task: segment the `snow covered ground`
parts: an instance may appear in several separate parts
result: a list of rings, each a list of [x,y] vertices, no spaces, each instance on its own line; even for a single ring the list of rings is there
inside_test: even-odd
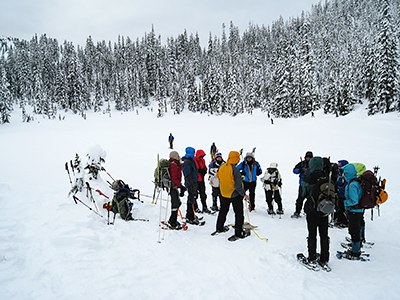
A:
[[[142,109],[139,114],[114,112],[111,119],[108,115],[88,114],[87,120],[67,113],[64,121],[42,119],[38,116],[32,124],[21,123],[18,111],[13,117],[12,124],[0,125],[0,299],[59,299],[342,299],[399,299],[400,207],[398,203],[400,188],[398,175],[400,140],[400,119],[397,113],[367,117],[365,111],[360,109],[348,116],[337,118],[316,113],[315,119],[308,116],[291,120],[275,119],[273,125],[261,112],[233,117],[186,113],[156,118],[156,110]],[[213,237],[209,234],[215,230],[216,216],[205,215],[206,224],[202,227],[190,226],[188,231],[161,231],[161,243],[158,243],[160,206],[151,204],[152,182],[157,153],[162,157],[168,157],[168,136],[171,131],[175,137],[175,148],[183,156],[185,147],[190,146],[208,152],[213,141],[226,158],[229,151],[244,148],[245,153],[257,146],[256,157],[264,171],[271,162],[277,162],[283,178],[283,200],[285,212],[282,218],[268,216],[262,185],[258,183],[256,193],[256,211],[245,214],[245,219],[258,226],[257,235],[269,238],[267,243],[253,234],[248,238],[233,243],[226,240],[234,231]],[[367,239],[376,242],[372,249],[367,250],[371,255],[371,262],[342,261],[336,259],[335,255],[348,230],[330,229],[331,244],[330,273],[309,271],[296,262],[295,253],[306,252],[306,218],[291,219],[298,188],[298,178],[291,170],[308,149],[316,155],[330,156],[332,161],[346,159],[352,162],[364,162],[369,169],[379,164],[381,175],[387,178],[388,202],[381,207],[379,218],[375,210],[373,222],[369,218],[370,212],[366,213]],[[99,217],[67,196],[71,187],[64,165],[78,153],[83,160],[91,147],[100,147],[107,153],[105,167],[114,178],[122,179],[132,187],[140,189],[144,203],[134,202],[133,216],[137,218],[148,218],[150,222],[126,222],[117,218],[115,226],[106,226],[106,219]],[[105,182],[111,178],[103,171],[100,180],[91,182],[92,186],[112,195]],[[94,196],[99,206],[105,201],[96,192]],[[92,208],[91,203],[82,192],[79,197]],[[226,222],[234,223],[232,208]],[[166,215],[162,206],[162,218]],[[185,204],[180,208],[185,211]]]

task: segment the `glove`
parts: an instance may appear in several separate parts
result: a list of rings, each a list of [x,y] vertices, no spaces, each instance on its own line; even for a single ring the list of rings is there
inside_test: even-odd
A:
[[[279,186],[277,187],[281,187],[282,186],[282,182],[280,180],[277,185]]]
[[[276,177],[273,181],[273,184],[276,185],[278,184],[278,180]]]
[[[183,186],[180,187],[180,192],[179,196],[182,197],[183,197],[185,192],[187,189]]]

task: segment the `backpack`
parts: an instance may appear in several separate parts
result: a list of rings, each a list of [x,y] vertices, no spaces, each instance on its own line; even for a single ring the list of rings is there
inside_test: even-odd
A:
[[[321,176],[314,185],[312,189],[312,194],[311,196],[314,202],[315,208],[317,212],[323,216],[327,216],[330,214],[334,213],[337,199],[337,193],[335,184],[330,180],[330,176]]]
[[[115,214],[119,213],[121,218],[127,221],[132,220],[132,216],[131,211],[134,204],[128,199],[138,199],[140,202],[140,191],[137,189],[131,189],[128,184],[126,184],[121,180],[115,180],[111,185],[111,187],[115,192],[114,196],[112,200],[111,205],[107,204],[106,208],[111,211]]]
[[[154,173],[154,182],[156,186],[162,189],[166,189],[167,191],[170,189],[171,183],[171,178],[169,170],[170,165],[170,161],[167,159],[163,159],[163,158],[158,160],[158,165],[155,170]]]
[[[383,204],[388,199],[388,195],[384,188],[386,183],[386,179],[378,180],[375,174],[371,170],[367,170],[358,177],[349,182],[355,181],[359,182],[362,190],[362,195],[360,200],[358,204],[352,207],[357,209],[362,208],[366,209],[373,208],[377,205]]]

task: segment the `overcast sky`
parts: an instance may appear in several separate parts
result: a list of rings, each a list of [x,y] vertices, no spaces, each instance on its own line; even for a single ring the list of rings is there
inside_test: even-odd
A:
[[[57,38],[60,44],[65,40],[84,45],[87,38],[90,34],[94,41],[106,40],[117,41],[118,34],[128,36],[134,40],[138,37],[143,37],[145,33],[150,31],[153,23],[157,35],[161,35],[164,43],[166,38],[171,36],[175,37],[186,29],[189,34],[197,32],[204,47],[210,32],[214,35],[221,36],[223,22],[228,28],[231,20],[239,28],[241,33],[247,28],[249,23],[269,25],[281,16],[286,20],[290,17],[299,16],[303,10],[309,12],[312,5],[321,1],[319,0],[180,0],[55,0],[0,0],[0,35],[29,39],[36,33],[40,35],[46,33],[48,37]]]

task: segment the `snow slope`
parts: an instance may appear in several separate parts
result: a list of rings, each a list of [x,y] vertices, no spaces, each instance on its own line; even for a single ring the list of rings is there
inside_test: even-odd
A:
[[[398,170],[400,162],[397,152],[400,147],[400,120],[397,113],[368,117],[361,108],[349,116],[337,118],[317,113],[315,119],[308,116],[291,120],[275,119],[273,125],[261,112],[233,117],[186,113],[156,118],[156,110],[142,109],[139,114],[114,112],[113,116],[89,114],[86,120],[68,113],[64,121],[50,121],[39,117],[31,124],[21,123],[19,115],[13,115],[13,123],[0,126],[0,299],[7,299],[215,299],[354,299],[399,299],[399,284],[400,219]],[[245,219],[258,226],[257,235],[268,238],[268,243],[254,235],[233,243],[226,240],[234,231],[214,237],[209,234],[215,230],[216,216],[205,215],[206,225],[202,227],[190,226],[188,232],[174,231],[159,232],[160,206],[151,204],[153,188],[152,179],[157,153],[166,158],[169,152],[167,138],[171,131],[175,137],[175,148],[183,156],[185,147],[190,146],[208,152],[213,141],[226,158],[229,151],[244,148],[244,153],[257,146],[256,157],[264,171],[273,161],[278,163],[283,179],[283,199],[285,214],[281,219],[267,216],[264,194],[259,181],[256,192],[256,211],[245,215]],[[374,212],[374,222],[369,219],[370,213],[366,212],[367,238],[377,244],[367,251],[371,254],[371,262],[338,261],[335,255],[348,230],[330,229],[332,272],[311,272],[297,263],[295,257],[298,252],[306,252],[306,218],[291,220],[298,187],[298,178],[291,170],[308,149],[316,155],[330,156],[332,161],[346,159],[352,162],[364,162],[369,169],[379,164],[381,175],[387,178],[388,201],[381,209],[379,218]],[[107,152],[105,167],[114,178],[118,178],[141,190],[143,203],[134,202],[134,218],[148,218],[150,222],[125,222],[117,218],[115,226],[107,226],[105,218],[100,218],[80,204],[76,205],[67,195],[71,187],[63,165],[78,153],[83,160],[89,149],[97,145]],[[111,178],[103,171],[99,180],[90,184],[113,196],[105,181]],[[103,197],[93,194],[99,206],[105,201]],[[226,222],[234,223],[232,208]],[[158,201],[163,204],[161,214],[164,219],[166,201]],[[83,193],[78,196],[93,208]]]

